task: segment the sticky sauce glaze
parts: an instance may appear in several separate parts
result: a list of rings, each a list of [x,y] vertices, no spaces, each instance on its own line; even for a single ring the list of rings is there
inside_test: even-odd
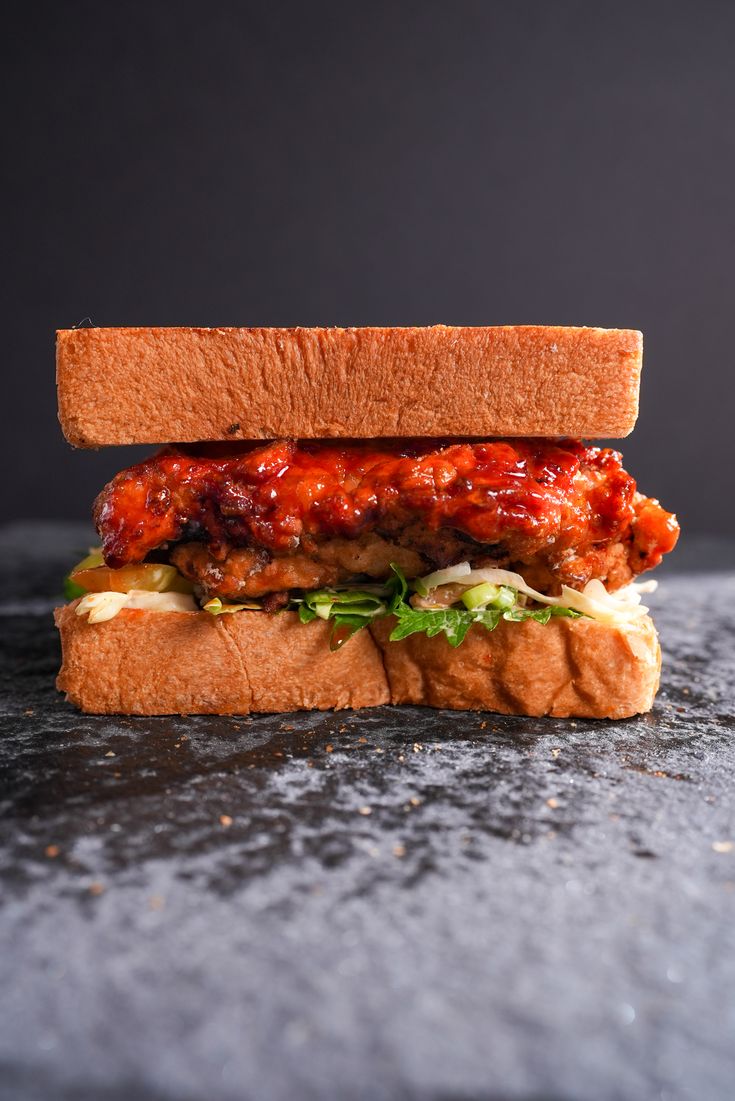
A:
[[[372,529],[396,532],[417,522],[430,532],[449,527],[483,544],[501,545],[520,555],[557,543],[557,549],[621,538],[633,520],[636,485],[617,452],[569,440],[516,439],[444,443],[435,440],[365,441],[276,441],[263,445],[205,445],[198,448],[172,447],[116,476],[96,501],[95,516],[107,563],[114,567],[141,561],[155,549],[183,538],[204,540],[210,547],[253,545],[278,554],[297,550],[304,535],[320,540],[332,537],[355,538]],[[652,560],[673,546],[675,521],[656,504],[649,540]]]

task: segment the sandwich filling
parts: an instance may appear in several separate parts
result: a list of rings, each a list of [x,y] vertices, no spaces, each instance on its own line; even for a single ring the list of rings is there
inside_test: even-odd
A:
[[[395,579],[396,571],[409,580],[462,563],[470,570],[497,569],[516,572],[536,593],[554,598],[565,588],[580,591],[591,581],[600,582],[609,593],[627,586],[642,572],[655,567],[678,540],[677,520],[654,500],[639,493],[618,452],[572,440],[512,439],[486,441],[275,441],[265,444],[173,446],[117,475],[97,498],[94,513],[106,566],[116,570],[150,562],[170,564],[191,583],[202,601],[230,602],[257,599],[267,612],[289,605],[294,593]]]
[[[95,502],[95,520],[103,545],[77,566],[68,579],[68,596],[82,596],[75,611],[97,624],[122,611],[239,613],[251,609],[271,614],[287,607],[307,623],[318,618],[332,622],[331,644],[334,649],[379,617],[392,616],[391,641],[416,633],[443,634],[451,646],[458,646],[474,624],[492,631],[500,621],[547,623],[552,616],[588,616],[610,625],[630,623],[647,613],[640,596],[656,583],[635,584],[635,578],[675,546],[679,530],[676,518],[638,490],[617,452],[569,440],[512,439],[488,441],[276,441],[266,444],[174,446],[116,476]]]

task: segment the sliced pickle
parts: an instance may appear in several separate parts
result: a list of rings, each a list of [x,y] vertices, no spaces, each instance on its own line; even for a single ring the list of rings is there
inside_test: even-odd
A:
[[[83,558],[80,562],[76,564],[74,568],[71,572],[73,573],[82,570],[96,568],[104,565],[104,561],[101,548],[99,547],[94,547],[89,550],[88,555]]]
[[[133,589],[154,592],[170,592],[191,593],[194,587],[172,566],[164,564],[145,563],[113,569],[105,566],[98,566],[91,568],[81,568],[85,565],[81,563],[70,575],[69,581],[86,592],[128,592]]]
[[[100,547],[89,548],[89,553],[78,563],[71,572],[72,574],[82,570],[87,570],[102,566],[104,562]],[[88,591],[72,580],[70,574],[65,577],[63,584],[63,592],[66,599],[71,601],[84,595]]]
[[[223,603],[219,597],[214,597],[205,603],[201,609],[213,615],[236,613],[243,610],[261,610],[261,604],[252,602],[236,604]]]

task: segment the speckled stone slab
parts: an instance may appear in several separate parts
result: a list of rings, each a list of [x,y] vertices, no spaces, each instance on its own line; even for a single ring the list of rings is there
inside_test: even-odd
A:
[[[7,529],[0,540],[2,667],[0,770],[2,784],[0,1090],[1,1098],[107,1101],[403,1099],[516,1101],[729,1101],[735,1092],[735,571],[668,574],[651,602],[666,652],[662,693],[652,715],[619,723],[531,720],[406,709],[226,719],[129,719],[80,716],[53,691],[58,652],[49,612],[59,576],[87,537],[78,527],[41,525]],[[731,548],[713,545],[719,567],[727,565]]]

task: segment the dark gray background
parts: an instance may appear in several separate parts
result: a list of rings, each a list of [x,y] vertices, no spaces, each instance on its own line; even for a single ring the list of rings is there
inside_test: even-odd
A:
[[[639,327],[647,336],[641,419],[623,451],[642,488],[677,510],[688,531],[735,531],[734,510],[722,507],[723,487],[731,484],[733,245],[735,226],[735,5],[720,3],[424,3],[160,4],[21,6],[4,28],[6,80],[4,146],[10,160],[6,194],[3,445],[6,517],[85,517],[103,481],[141,452],[72,453],[57,430],[53,384],[53,330],[90,317],[97,325],[236,324],[557,323]]]

